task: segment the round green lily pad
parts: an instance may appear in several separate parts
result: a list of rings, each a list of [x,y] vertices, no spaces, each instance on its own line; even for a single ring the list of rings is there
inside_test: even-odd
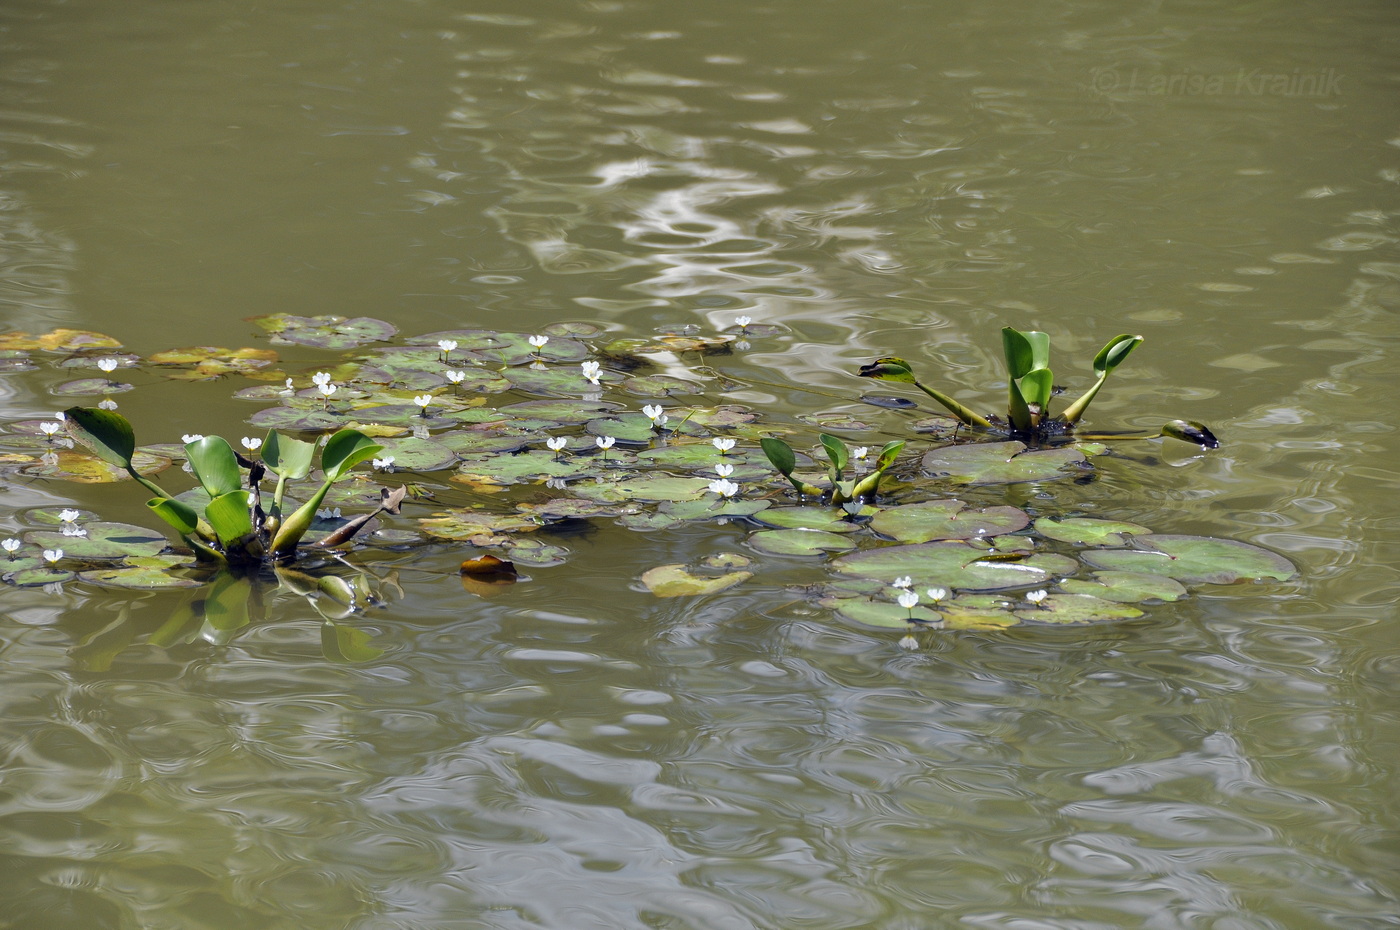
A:
[[[419,524],[425,532],[432,536],[444,539],[467,540],[477,537],[516,532],[526,532],[538,530],[540,522],[524,515],[496,513],[481,511],[454,511],[419,519]]]
[[[40,549],[62,549],[67,556],[79,559],[113,559],[131,556],[154,555],[166,548],[168,541],[163,534],[146,528],[122,523],[94,522],[82,524],[87,536],[66,536],[56,531],[33,531],[25,534],[25,540]]]
[[[6,583],[22,587],[35,587],[57,582],[64,582],[75,577],[74,573],[64,570],[47,567],[36,567],[7,572],[0,577]]]
[[[748,517],[764,511],[771,506],[771,502],[766,500],[748,500],[732,498],[720,498],[714,495],[707,494],[698,499],[662,502],[658,508],[659,512],[679,521],[716,519],[722,517]]]
[[[1086,459],[1084,452],[1071,446],[1031,451],[1021,442],[1010,441],[993,443],[976,443],[948,446],[930,451],[923,458],[922,467],[925,474],[973,485],[1010,483],[1047,480],[1072,476],[1077,473],[1073,466],[1085,465]]]
[[[1013,612],[1017,617],[1026,622],[1061,624],[1074,624],[1133,619],[1143,615],[1143,611],[1130,605],[1083,594],[1052,594],[1033,607],[1021,607]]]
[[[134,385],[128,383],[112,381],[104,377],[82,379],[68,382],[49,388],[51,394],[63,396],[80,396],[84,395],[93,396],[126,392],[133,389]]]
[[[1179,582],[1166,576],[1135,572],[1113,571],[1101,571],[1093,573],[1092,580],[1068,579],[1060,582],[1058,586],[1067,593],[1091,595],[1106,600],[1124,603],[1136,603],[1147,600],[1175,601],[1187,595],[1187,589]]]
[[[913,624],[938,628],[942,627],[942,619],[938,613],[920,604],[911,611],[894,602],[860,597],[825,597],[819,601],[820,605],[833,610],[846,619],[868,626],[887,629],[906,630]]]
[[[1050,553],[1034,554],[1018,561],[987,561],[984,553],[962,542],[929,542],[918,544],[895,546],[863,551],[838,558],[832,565],[840,573],[876,579],[887,584],[902,576],[912,577],[916,591],[930,584],[962,591],[988,591],[1047,583],[1057,575],[1068,574],[1078,569],[1076,560]]]
[[[859,526],[843,519],[844,511],[836,508],[828,508],[805,506],[772,507],[760,517],[756,518],[760,523],[777,528],[815,530],[838,534],[853,532]]]
[[[504,406],[497,410],[500,414],[512,420],[522,420],[526,419],[551,421],[561,425],[570,424],[581,424],[621,409],[621,405],[616,403],[579,400],[572,401],[560,400],[540,400],[523,402]]]
[[[288,343],[330,349],[346,349],[388,339],[397,333],[397,328],[384,321],[366,317],[348,318],[331,315],[305,317],[281,313],[245,318],[267,332],[274,343]]]
[[[855,542],[845,535],[810,529],[777,529],[755,532],[748,539],[748,544],[759,551],[779,555],[824,555],[830,552],[847,551],[855,547]]]
[[[388,439],[380,440],[385,449],[374,458],[383,459],[391,456],[394,460],[392,467],[396,470],[407,470],[421,472],[440,470],[452,467],[458,462],[458,455],[444,443],[413,438],[406,439]]]
[[[657,398],[672,396],[684,396],[702,393],[706,388],[699,383],[663,375],[649,375],[628,378],[619,386],[622,390],[635,396]]]
[[[251,425],[264,429],[286,431],[325,431],[339,428],[347,419],[346,415],[313,408],[296,408],[279,406],[265,409],[253,414],[248,420]]]
[[[1226,584],[1247,580],[1290,580],[1297,572],[1291,562],[1274,552],[1239,541],[1209,537],[1155,534],[1133,540],[1133,548],[1092,550],[1082,553],[1083,560],[1097,568],[1163,575],[1187,584],[1200,583]]]
[[[995,536],[1016,532],[1030,523],[1030,518],[1025,512],[1011,506],[997,506],[979,510],[968,510],[963,502],[955,500],[938,500],[884,509],[872,519],[872,528],[877,532],[902,542],[921,543],[936,539],[966,539]]]
[[[626,476],[619,480],[590,485],[586,483],[572,489],[576,495],[587,499],[610,501],[677,501],[697,499],[708,492],[708,481],[703,478],[674,477],[660,474]]]
[[[1126,545],[1127,537],[1150,534],[1152,530],[1137,524],[1089,518],[1073,517],[1058,520],[1048,517],[1042,517],[1035,520],[1034,529],[1046,538],[1077,545],[1115,547]]]
[[[193,579],[175,574],[165,569],[146,567],[120,567],[116,568],[81,571],[78,575],[79,580],[108,587],[139,589],[156,589],[198,587],[201,583]]]

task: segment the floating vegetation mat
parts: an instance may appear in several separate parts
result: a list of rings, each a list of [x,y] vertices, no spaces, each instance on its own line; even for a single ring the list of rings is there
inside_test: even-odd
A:
[[[909,440],[875,498],[835,505],[792,489],[824,483],[831,444],[819,441],[816,428],[869,434],[873,426],[846,416],[776,421],[724,397],[749,385],[713,371],[708,360],[784,330],[745,323],[718,334],[680,333],[620,338],[585,323],[564,323],[531,335],[464,328],[404,337],[384,320],[277,315],[251,319],[276,346],[325,352],[320,365],[291,364],[274,348],[182,347],[137,358],[108,335],[74,330],[0,335],[0,375],[57,367],[76,376],[52,389],[56,397],[88,396],[112,410],[122,394],[156,378],[235,381],[232,396],[248,403],[251,426],[311,440],[345,427],[359,430],[382,447],[354,478],[331,488],[319,519],[328,530],[375,506],[382,486],[407,486],[412,509],[397,517],[387,514],[346,553],[351,564],[364,548],[451,547],[472,565],[487,557],[511,570],[463,573],[465,589],[484,595],[515,580],[512,564],[555,567],[570,560],[563,535],[539,531],[571,521],[608,521],[640,533],[663,533],[708,522],[744,530],[747,552],[694,565],[635,566],[644,585],[659,597],[710,595],[762,579],[765,565],[810,565],[811,581],[796,591],[844,620],[880,628],[994,629],[1023,624],[1073,624],[1135,619],[1154,606],[1186,597],[1191,586],[1292,579],[1294,565],[1276,553],[1231,539],[1159,534],[1137,523],[1024,510],[995,502],[997,486],[1084,479],[1108,453],[1103,443],[1071,441],[1036,449],[1014,441],[979,441],[951,419],[929,418],[901,403],[870,410],[886,434]],[[0,574],[10,585],[87,584],[140,588],[222,584],[187,568],[191,560],[167,547],[164,533],[69,511],[39,510],[22,516],[30,525],[0,551]],[[127,475],[72,443],[61,419],[11,421],[0,436],[0,473],[7,478],[130,483]],[[190,423],[136,424],[161,441],[138,446],[132,464],[144,476],[183,462]],[[780,436],[795,449],[791,478],[778,475],[759,446],[761,439]],[[306,575],[292,581],[355,608],[354,584]],[[350,659],[375,652],[346,627],[329,633],[327,647]],[[223,587],[205,600],[230,612],[243,594]],[[856,477],[873,466],[869,449],[855,448],[848,464]],[[197,487],[176,498],[202,508]],[[242,443],[254,459],[257,440]]]

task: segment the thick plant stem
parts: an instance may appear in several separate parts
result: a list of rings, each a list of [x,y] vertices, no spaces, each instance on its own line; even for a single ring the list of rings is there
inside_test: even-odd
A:
[[[996,429],[992,423],[974,412],[969,408],[945,394],[930,388],[916,380],[911,383],[950,411],[964,424],[990,430]]]

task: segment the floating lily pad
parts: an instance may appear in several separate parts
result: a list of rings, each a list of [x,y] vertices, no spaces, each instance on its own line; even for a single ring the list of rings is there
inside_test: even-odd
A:
[[[127,392],[135,388],[132,384],[114,381],[103,377],[95,377],[66,382],[50,389],[50,393],[60,396],[93,396]]]
[[[9,584],[22,587],[28,587],[41,586],[53,583],[62,583],[75,577],[74,573],[65,570],[48,567],[36,567],[6,572],[0,579]]]
[[[1085,561],[1097,568],[1163,575],[1187,584],[1200,583],[1226,584],[1247,580],[1289,580],[1296,575],[1295,567],[1286,558],[1268,550],[1235,540],[1185,535],[1153,535],[1134,539],[1130,549],[1089,550],[1081,554]]]
[[[244,374],[268,368],[278,360],[278,354],[273,350],[249,348],[230,349],[225,347],[199,346],[162,351],[148,357],[147,362],[159,366],[176,368],[180,371],[165,372],[169,376],[187,379],[209,379],[232,374]]]
[[[585,431],[596,436],[610,436],[620,442],[636,445],[647,445],[653,442],[657,437],[649,417],[640,413],[625,413],[614,416],[610,416],[591,420],[585,424]],[[679,423],[666,425],[670,436],[682,435],[697,436],[705,433],[704,429],[697,424]],[[718,462],[718,451],[710,447]]]
[[[22,468],[25,474],[82,483],[111,483],[130,480],[126,472],[116,468],[94,456],[71,449],[63,449],[55,451],[52,461],[47,463],[41,460]],[[137,471],[144,475],[154,474],[172,465],[171,459],[151,453],[145,449],[138,449],[132,459],[133,464]]]
[[[259,411],[250,417],[249,422],[254,426],[264,429],[287,431],[324,431],[338,428],[346,422],[347,415],[329,412],[314,408],[272,407]]]
[[[554,422],[561,425],[573,425],[582,424],[620,409],[621,405],[616,403],[580,400],[568,401],[541,400],[523,402],[500,407],[498,413],[513,420],[534,419]]]
[[[521,513],[549,521],[567,519],[577,519],[601,516],[615,516],[618,512],[618,505],[605,502],[575,498],[558,498],[542,503],[524,503],[517,506]]]
[[[429,535],[443,539],[462,540],[471,540],[475,538],[515,532],[530,532],[538,529],[540,525],[538,520],[518,514],[495,513],[483,511],[454,511],[420,519],[419,524]]]
[[[1077,545],[1115,547],[1126,545],[1127,537],[1150,534],[1151,530],[1137,524],[1089,518],[1072,517],[1059,520],[1048,517],[1036,519],[1034,529],[1047,538]]]
[[[79,580],[108,587],[139,589],[159,589],[196,587],[202,583],[193,579],[172,573],[166,568],[144,567],[120,567],[116,568],[81,571],[78,575]]]
[[[835,610],[839,615],[849,620],[868,626],[887,629],[906,630],[913,624],[931,626],[937,628],[942,626],[942,619],[939,614],[923,606],[917,606],[911,611],[892,602],[858,597],[826,597],[819,601],[822,606]],[[1014,617],[1007,618],[1014,623]]]
[[[507,371],[506,376],[511,386],[522,392],[538,394],[586,394],[598,389],[584,377],[580,368],[575,365],[568,368],[548,368],[541,370],[525,367],[512,368]]]
[[[532,450],[516,454],[474,455],[463,456],[459,466],[459,473],[451,479],[457,483],[506,485],[550,478],[578,477],[598,473],[598,466],[590,457],[558,456],[545,450]]]
[[[569,556],[569,550],[564,547],[550,543],[535,537],[523,538],[499,538],[493,543],[504,549],[516,563],[539,567],[547,567],[563,564]]]
[[[384,448],[376,458],[393,457],[393,469],[422,472],[439,470],[453,467],[458,461],[458,455],[444,443],[413,438],[406,439],[387,439],[380,441]]]
[[[608,481],[591,485],[585,484],[573,489],[576,495],[587,499],[611,501],[671,501],[694,500],[707,493],[709,482],[703,478],[674,477],[665,475],[633,475],[614,481]]]
[[[766,500],[748,500],[732,498],[721,498],[708,494],[696,500],[668,501],[659,504],[658,512],[682,521],[714,519],[724,517],[738,518],[751,516],[764,511],[771,506],[771,502]]]
[[[723,405],[711,408],[699,408],[685,409],[684,420],[714,429],[727,429],[756,422],[759,418],[757,414],[748,408],[736,405]]]
[[[280,313],[269,315],[245,318],[268,332],[273,343],[288,343],[330,349],[346,349],[388,339],[397,333],[397,328],[386,322],[368,317],[348,318],[331,315],[304,317]]]
[[[902,542],[919,543],[937,539],[968,539],[1016,532],[1030,523],[1030,518],[1025,512],[1011,506],[999,506],[978,510],[968,510],[961,500],[937,500],[885,509],[875,515],[871,525],[875,531]]]
[[[523,451],[533,442],[538,442],[537,438],[529,435],[495,430],[475,430],[456,430],[438,434],[433,441],[447,448],[464,458],[471,456],[481,456],[494,453],[514,453]]]
[[[932,477],[945,478],[962,483],[979,485],[1048,480],[1072,476],[1083,471],[1076,471],[1076,466],[1085,466],[1085,453],[1071,446],[1031,451],[1021,442],[976,443],[949,446],[933,450],[925,455],[922,462],[923,471]]]
[[[848,533],[860,528],[855,524],[843,519],[844,511],[833,508],[798,506],[772,508],[756,519],[761,523],[775,528],[790,529],[816,530],[836,534]]]
[[[1049,582],[1054,576],[1074,572],[1079,566],[1075,560],[1055,554],[1039,553],[1014,562],[984,560],[985,553],[961,542],[931,542],[918,544],[887,547],[855,553],[837,559],[832,565],[838,572],[876,579],[887,584],[902,576],[912,577],[916,589],[926,585],[935,585],[962,591],[989,591]]]
[[[48,333],[36,336],[21,332],[0,333],[0,349],[17,350],[77,351],[87,349],[121,348],[122,344],[113,337],[96,332],[62,328],[58,328]]]
[[[168,544],[164,534],[142,527],[119,523],[95,522],[82,525],[87,536],[66,536],[57,531],[33,531],[25,535],[26,541],[41,549],[62,549],[68,557],[80,559],[114,559],[129,556],[154,555],[162,551]]]
[[[662,467],[712,470],[716,464],[725,463],[736,467],[736,477],[744,477],[738,473],[742,469],[749,476],[762,475],[765,479],[772,475],[772,470],[760,454],[750,450],[735,449],[722,456],[714,446],[707,442],[681,441],[637,453],[637,461]]]
[[[1123,603],[1136,603],[1147,600],[1175,601],[1187,594],[1187,589],[1176,580],[1164,576],[1137,572],[1100,571],[1093,573],[1092,580],[1068,579],[1060,582],[1058,586],[1067,593],[1091,595],[1102,599]]]
[[[1024,606],[1014,611],[1015,615],[1022,620],[1029,622],[1061,624],[1075,624],[1134,619],[1143,615],[1141,610],[1124,603],[1115,602],[1084,594],[1051,594],[1034,607]]]
[[[620,386],[623,391],[636,396],[657,398],[671,396],[684,396],[702,393],[705,389],[703,384],[663,375],[650,375],[627,378]]]
[[[689,572],[684,565],[663,565],[651,569],[643,574],[642,580],[650,592],[659,597],[672,597],[714,594],[744,582],[753,576],[751,572],[739,571],[718,575],[700,575]]]
[[[803,529],[776,529],[756,532],[749,537],[748,544],[760,551],[778,555],[824,555],[831,552],[848,551],[857,545],[848,536],[819,530]]]

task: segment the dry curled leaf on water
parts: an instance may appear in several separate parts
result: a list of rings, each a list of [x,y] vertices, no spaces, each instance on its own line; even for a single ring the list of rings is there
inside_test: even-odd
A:
[[[518,572],[512,562],[490,555],[484,555],[462,561],[459,574],[464,590],[480,597],[489,597],[499,593],[500,588],[514,584],[518,579]]]

